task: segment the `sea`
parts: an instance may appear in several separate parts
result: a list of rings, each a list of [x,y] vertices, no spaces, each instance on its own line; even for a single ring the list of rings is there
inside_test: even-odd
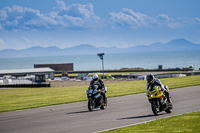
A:
[[[104,70],[109,70],[125,68],[136,68],[153,69],[157,69],[158,65],[162,65],[163,69],[174,68],[185,68],[190,66],[188,65],[193,65],[196,70],[200,70],[200,51],[174,51],[172,52],[154,52],[136,53],[132,53],[110,54],[106,54],[103,56],[103,60],[100,59],[97,55],[98,54],[79,55],[59,56],[37,57],[33,57],[13,58],[0,58],[0,70],[17,69],[25,69],[34,68],[34,64],[38,64],[65,63],[73,63],[74,65],[74,71],[95,70],[102,70],[104,65]]]

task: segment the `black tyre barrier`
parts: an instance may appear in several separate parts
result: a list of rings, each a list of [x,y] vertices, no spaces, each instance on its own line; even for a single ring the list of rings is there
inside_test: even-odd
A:
[[[50,84],[0,84],[0,88],[22,88],[29,87],[33,88],[40,87],[50,87]]]

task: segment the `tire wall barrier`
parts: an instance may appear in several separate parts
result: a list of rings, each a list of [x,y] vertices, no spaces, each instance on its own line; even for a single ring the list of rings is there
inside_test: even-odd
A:
[[[50,84],[0,84],[0,88],[24,88],[29,87],[27,88],[32,87],[50,87]]]

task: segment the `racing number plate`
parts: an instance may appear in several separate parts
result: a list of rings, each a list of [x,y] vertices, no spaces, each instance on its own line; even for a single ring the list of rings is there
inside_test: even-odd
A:
[[[90,88],[89,93],[92,93],[94,91],[91,89]]]

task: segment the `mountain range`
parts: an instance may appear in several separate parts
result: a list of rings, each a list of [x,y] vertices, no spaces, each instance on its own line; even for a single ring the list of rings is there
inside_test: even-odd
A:
[[[75,55],[92,54],[96,54],[101,52],[108,53],[122,53],[141,52],[154,52],[161,51],[159,52],[170,51],[183,51],[200,50],[200,44],[196,44],[191,42],[184,39],[176,39],[166,43],[160,43],[160,42],[149,45],[143,45],[126,48],[108,47],[97,47],[87,44],[82,44],[74,47],[61,49],[55,46],[49,47],[43,47],[37,46],[25,49],[19,50],[12,49],[8,49],[0,50],[0,58],[7,58],[26,57],[31,57],[48,56],[52,56],[71,55]]]

